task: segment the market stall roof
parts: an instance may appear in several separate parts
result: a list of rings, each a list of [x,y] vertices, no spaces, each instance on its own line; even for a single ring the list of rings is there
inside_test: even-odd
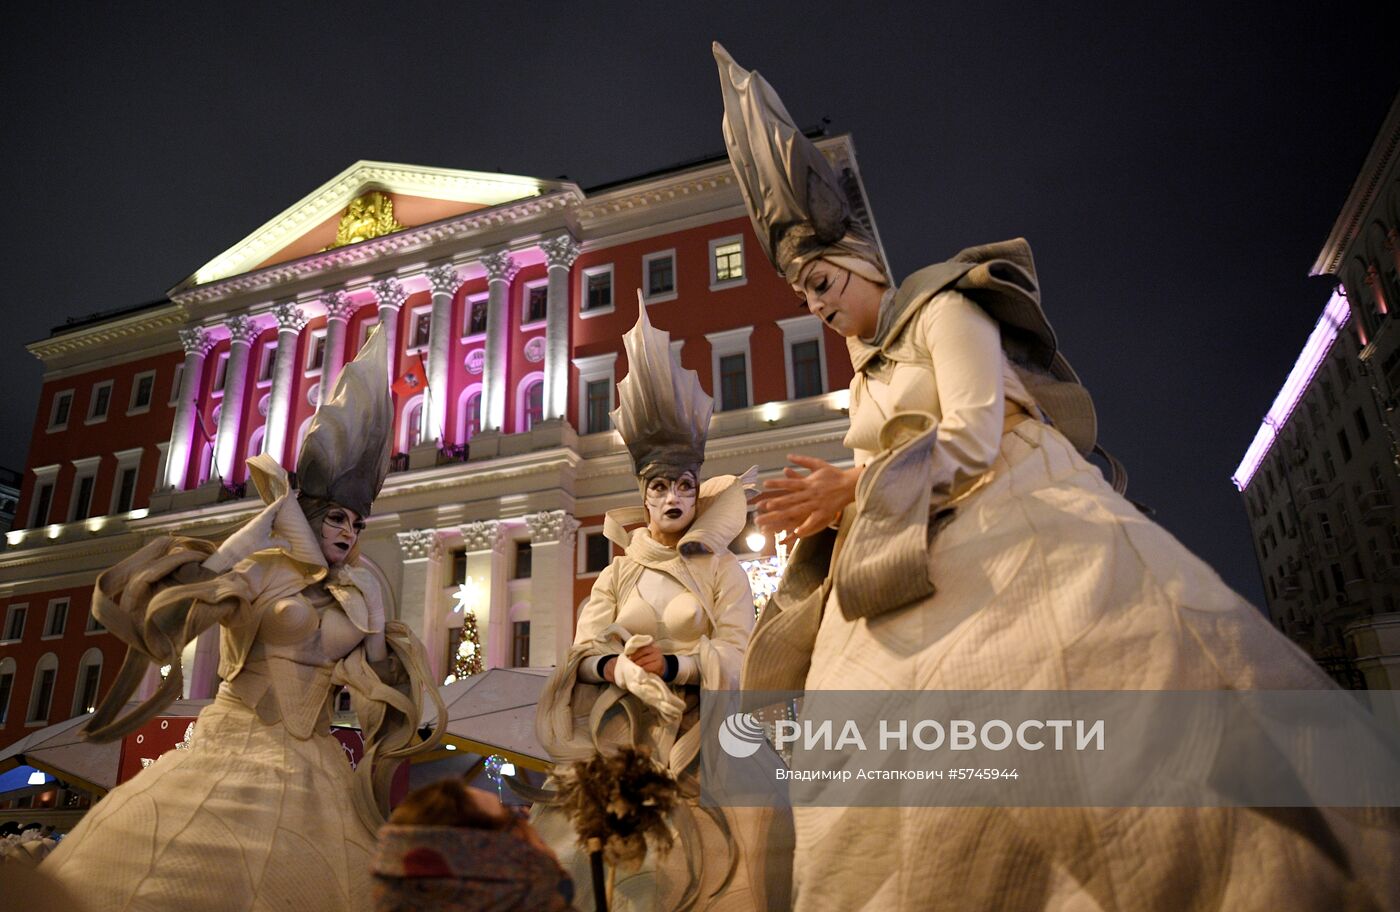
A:
[[[442,686],[440,692],[449,712],[445,741],[462,749],[481,755],[498,754],[525,768],[548,772],[553,763],[535,735],[536,707],[552,668],[494,668]]]
[[[38,769],[76,787],[101,794],[111,790],[117,784],[122,747],[121,739],[105,743],[90,742],[82,737],[82,729],[91,714],[84,714],[39,729],[0,751],[0,772],[23,764]],[[178,700],[160,714],[171,717],[195,717],[210,700]],[[135,708],[139,701],[134,701],[124,709],[124,713]]]

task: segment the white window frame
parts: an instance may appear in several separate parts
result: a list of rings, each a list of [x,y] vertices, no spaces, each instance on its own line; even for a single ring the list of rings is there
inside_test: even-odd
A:
[[[753,390],[753,362],[750,342],[754,326],[751,325],[705,335],[711,346],[712,375],[712,395],[717,404],[716,411],[732,411],[736,409],[726,409],[722,399],[722,391],[720,371],[720,361],[722,357],[737,354],[745,355],[747,407],[756,406]]]
[[[135,482],[139,484],[139,477],[140,463],[144,448],[139,447],[115,452],[116,468],[113,477],[112,490],[110,498],[108,515],[112,515],[129,512],[133,507],[123,510],[118,510],[118,500],[120,493],[122,474],[129,469],[134,469],[137,473]],[[132,500],[133,505],[136,497],[136,485],[133,483]]]
[[[410,310],[405,341],[409,343],[405,350],[407,354],[421,354],[428,351],[431,344],[431,318],[432,304],[427,304],[414,307]],[[427,341],[420,345],[411,344],[416,334],[416,329],[419,317],[425,313],[429,314],[429,329]]]
[[[89,713],[89,708],[81,703],[83,682],[88,668],[94,666],[98,667],[98,674],[97,685],[93,694],[94,708],[100,693],[104,658],[101,650],[96,647],[90,647],[80,658],[74,683],[70,718]]]
[[[356,354],[367,344],[369,335],[373,332],[374,328],[380,325],[380,320],[377,314],[365,319],[360,323],[358,337],[358,343],[356,349]]]
[[[477,303],[485,302],[488,309],[488,322],[489,320],[489,293],[478,293],[466,296],[464,300],[463,319],[460,335],[460,342],[467,342],[485,338],[486,331],[485,327],[479,332],[470,332],[472,310]]]
[[[676,252],[674,247],[644,255],[642,259],[642,286],[644,303],[649,304],[663,303],[674,300],[678,297],[678,274]],[[650,294],[650,272],[652,264],[663,259],[670,259],[672,272],[672,287],[670,291],[654,295]]]
[[[85,624],[84,634],[89,636],[103,634],[109,632],[107,628],[99,622],[96,617],[90,599],[89,606],[89,610]]]
[[[166,487],[165,474],[168,462],[169,441],[163,441],[156,444],[158,453],[155,479],[156,477],[156,489],[159,490]]]
[[[228,376],[228,370],[231,354],[231,349],[216,353],[210,389],[211,395],[222,396],[227,384]]]
[[[49,600],[47,607],[45,620],[41,640],[54,640],[63,638],[67,634],[68,616],[71,606],[71,597],[60,597]],[[55,633],[51,632],[57,607],[61,605],[63,610],[63,629]]]
[[[576,534],[576,579],[588,579],[595,578],[600,575],[602,571],[594,572],[587,571],[587,540],[590,535],[603,535],[603,524],[581,527]]]
[[[821,319],[813,314],[805,314],[776,321],[783,333],[783,344],[788,400],[793,402],[796,398],[795,381],[792,349],[795,344],[811,341],[817,341],[820,372],[820,394],[829,393],[826,356],[824,341],[824,329]]]
[[[528,320],[530,294],[533,289],[544,287],[547,295],[548,279],[544,278],[523,283],[521,296],[520,323],[520,328],[522,332],[545,327],[547,323],[548,303],[546,296],[546,317],[532,321]],[[468,311],[467,317],[469,321],[470,315]]]
[[[185,368],[185,363],[182,361],[176,364],[174,375],[169,398],[167,404],[169,406],[177,406],[179,401]]]
[[[396,453],[405,453],[419,444],[407,445],[410,431],[410,418],[415,408],[421,406],[423,411],[420,415],[420,437],[421,429],[422,415],[426,413],[426,403],[424,395],[420,393],[411,398],[405,403],[400,415],[398,433],[396,437]]]
[[[543,385],[545,376],[541,370],[526,374],[518,383],[515,392],[515,424],[517,433],[524,433],[533,429],[526,427],[525,422],[529,389],[536,383]],[[542,403],[545,392],[542,387]]]
[[[271,363],[279,346],[279,338],[275,336],[260,345],[258,351],[258,360],[254,376],[256,387],[260,389],[269,388],[272,384],[276,370]],[[264,370],[267,372],[267,378],[263,379]]]
[[[49,433],[66,430],[71,420],[75,395],[75,390],[71,388],[56,392],[52,398],[49,419],[46,429]],[[57,423],[58,404],[65,396],[68,401],[67,414],[62,424]]]
[[[50,652],[44,654],[39,660],[35,667],[31,685],[25,719],[25,727],[41,727],[49,724],[49,718],[52,713],[53,695],[56,690],[59,665],[57,657],[54,653]],[[52,688],[49,694],[48,705],[41,716],[38,712],[37,699],[39,695],[38,684],[45,670],[52,670],[54,674]]]
[[[313,367],[312,363],[317,347],[317,340],[325,340],[327,332],[326,326],[311,330],[308,334],[308,340],[304,364],[304,377],[321,376],[324,368],[325,356],[324,343],[322,347],[322,353],[321,364]]]
[[[128,402],[127,416],[148,413],[155,399],[157,370],[147,370],[132,376],[131,389]],[[151,382],[149,398],[144,405],[139,405],[136,400],[141,381],[149,376]]]
[[[14,657],[6,657],[0,660],[0,679],[6,675],[10,676],[10,688],[5,698],[6,702],[0,705],[0,730],[9,722],[9,708],[13,701],[18,675],[18,663]]]
[[[77,521],[77,497],[84,479],[91,478],[93,487],[89,495],[89,502],[87,506],[87,515],[81,519],[91,518],[96,515],[93,510],[94,505],[93,498],[96,493],[96,482],[102,457],[96,456],[72,460],[75,471],[67,512],[68,522]]]
[[[89,425],[104,423],[112,413],[112,396],[114,388],[114,381],[110,379],[94,383],[91,389],[88,412],[84,424]],[[107,391],[107,401],[105,411],[100,415],[95,414],[95,410],[98,400],[98,394],[104,387]]]
[[[28,620],[29,603],[15,603],[8,606],[5,614],[4,627],[0,629],[0,637],[4,637],[0,642],[4,644],[21,643]],[[19,611],[24,611],[24,620],[21,624],[17,637],[8,637],[14,614]]]
[[[715,291],[738,287],[747,284],[748,274],[746,248],[743,234],[738,234],[712,239],[708,243],[708,264],[710,284],[710,290]],[[730,279],[720,280],[717,275],[716,250],[720,247],[732,244],[737,242],[740,246],[741,267],[744,274],[739,277]]]
[[[618,352],[608,352],[600,355],[573,359],[573,364],[578,373],[576,413],[580,434],[589,434],[586,423],[587,411],[587,388],[589,383],[605,379],[609,381],[609,409],[610,413],[616,406],[616,388],[615,369]]]
[[[617,304],[617,287],[614,268],[614,264],[610,263],[587,267],[580,269],[579,318],[588,319],[614,312]],[[608,306],[591,309],[586,308],[588,297],[588,278],[603,274],[609,275],[611,301]]]
[[[53,508],[53,503],[57,488],[57,479],[61,466],[57,464],[32,468],[36,480],[31,490],[31,501],[28,506],[29,514],[28,528],[52,524]],[[47,515],[41,524],[37,515],[38,495],[39,487],[46,484],[51,486]]]

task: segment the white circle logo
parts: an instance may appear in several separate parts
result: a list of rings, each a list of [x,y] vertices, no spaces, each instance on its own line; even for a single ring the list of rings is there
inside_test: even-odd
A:
[[[753,715],[746,713],[734,713],[727,717],[719,728],[718,738],[722,749],[730,756],[739,759],[750,757],[757,752],[765,739],[763,726]]]

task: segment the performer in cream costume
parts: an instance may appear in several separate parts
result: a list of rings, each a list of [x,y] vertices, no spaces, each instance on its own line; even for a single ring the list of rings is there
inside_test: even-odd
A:
[[[369,865],[396,761],[434,744],[417,739],[425,685],[438,708],[438,732],[445,718],[440,698],[425,677],[421,644],[403,624],[385,617],[390,594],[383,578],[358,556],[358,533],[386,474],[391,414],[383,335],[377,331],[340,377],[305,438],[298,466],[300,492],[290,489],[286,472],[266,455],[249,460],[250,473],[268,507],[218,548],[196,539],[159,538],[98,577],[93,610],[106,627],[129,645],[128,659],[86,732],[97,741],[121,737],[160,713],[182,691],[181,653],[184,645],[213,623],[221,624],[218,697],[200,713],[190,748],[171,752],[102,799],[43,865],[89,912],[155,910],[370,910]],[[330,697],[339,684],[348,688],[367,745],[356,772],[329,728]],[[117,717],[151,664],[172,666],[158,693],[124,718]]]
[[[624,339],[630,372],[619,385],[619,406],[611,416],[633,459],[645,507],[612,510],[605,519],[605,534],[626,551],[601,573],[578,619],[574,646],[548,682],[537,716],[538,735],[557,763],[573,762],[626,745],[645,746],[689,788],[693,787],[699,746],[698,703],[708,689],[735,689],[755,613],[747,576],[727,547],[741,532],[747,517],[746,477],[718,476],[697,484],[713,404],[691,371],[682,369],[671,350],[668,335],[651,327],[642,304],[638,321]],[[612,910],[738,909],[763,908],[753,892],[756,832],[751,818],[699,807],[692,799],[683,801],[673,817],[676,845],[667,855],[650,852],[639,873],[618,873]],[[563,812],[537,805],[534,822],[579,885],[591,883],[587,855],[576,848],[577,836]],[[591,891],[580,886],[575,901],[579,909],[592,909]]]
[[[1084,457],[1096,448],[1093,404],[1062,355],[1041,309],[1030,246],[1020,239],[966,250],[895,285],[870,227],[859,220],[827,161],[794,125],[772,87],[715,46],[725,104],[725,139],[761,245],[809,310],[846,340],[856,373],[851,385],[850,470],[798,455],[784,478],[768,482],[759,523],[801,535],[780,588],[758,622],[744,666],[745,690],[1120,690],[1329,689],[1330,679],[1204,564],[1124,498]],[[1173,910],[1373,909],[1398,907],[1393,816],[1389,811],[1283,813],[1243,808],[905,808],[795,808],[794,903],[798,910]]]

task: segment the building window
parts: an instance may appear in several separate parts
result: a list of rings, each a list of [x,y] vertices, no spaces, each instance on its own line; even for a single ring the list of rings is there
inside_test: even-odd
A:
[[[811,314],[803,315],[776,321],[783,332],[788,396],[790,400],[825,394],[823,326],[819,318]]]
[[[42,479],[36,482],[34,502],[33,516],[29,524],[30,528],[48,524],[50,520],[50,512],[54,487],[54,481],[50,479]]]
[[[60,637],[65,633],[69,604],[69,599],[57,599],[49,602],[43,638]]]
[[[464,404],[464,431],[463,435],[464,439],[470,441],[480,430],[481,408],[481,392],[475,392],[467,397]]]
[[[226,385],[230,354],[228,350],[218,355],[216,365],[212,389],[215,393],[224,390]]]
[[[69,522],[88,518],[91,514],[91,503],[93,491],[95,484],[95,474],[81,474],[75,479],[73,501],[70,510]]]
[[[610,312],[614,309],[613,288],[613,264],[587,268],[582,271],[583,280],[582,309],[582,316],[593,316],[601,313]]]
[[[529,579],[532,574],[532,547],[530,541],[516,541],[515,546],[515,555],[513,575],[512,579]]]
[[[136,375],[133,379],[132,391],[128,408],[128,415],[143,413],[149,410],[153,397],[153,393],[156,375],[156,371],[149,371]]]
[[[90,423],[98,423],[106,420],[110,411],[111,397],[113,385],[113,381],[108,380],[94,385],[92,392],[88,416],[85,422]]]
[[[8,609],[5,622],[4,635],[5,642],[22,640],[27,614],[27,604],[11,605]]]
[[[69,389],[56,394],[52,402],[50,418],[47,431],[57,431],[66,429],[70,415],[74,392]]]
[[[749,404],[747,390],[748,382],[747,359],[743,353],[721,356],[719,362],[719,371],[720,411],[747,408]]]
[[[102,666],[102,655],[100,650],[92,649],[85,654],[80,664],[74,691],[74,701],[71,714],[75,716],[93,712],[96,706]]]
[[[16,672],[17,664],[11,657],[0,661],[0,727],[4,726],[8,718],[8,711],[13,690],[13,684]]]
[[[488,298],[482,297],[468,301],[468,322],[466,335],[471,336],[485,334],[487,327]]]
[[[646,303],[655,303],[674,299],[677,293],[674,249],[646,255],[643,259],[643,285]]]
[[[57,669],[57,659],[51,652],[41,659],[36,671],[27,720],[29,724],[47,722],[49,718],[54,685]]]
[[[710,278],[711,290],[743,284],[746,280],[742,236],[738,235],[709,241],[710,261]]]
[[[1360,441],[1364,443],[1369,440],[1370,433],[1368,424],[1362,408],[1358,407],[1354,413],[1354,418],[1358,432]]]
[[[586,384],[585,391],[586,406],[585,433],[599,433],[611,429],[610,412],[612,407],[611,380],[592,380]]]
[[[184,375],[185,363],[181,362],[176,364],[169,397],[168,405],[174,406],[178,405]]]
[[[431,331],[431,319],[432,313],[430,307],[423,307],[412,312],[410,325],[409,346],[409,351],[419,351],[426,348],[429,344]]]
[[[423,401],[421,397],[410,406],[407,413],[404,441],[405,439],[405,451],[413,448],[420,444],[423,438],[422,431]]]
[[[511,667],[527,667],[529,663],[530,621],[517,621],[512,624],[512,638]]]
[[[274,376],[278,351],[278,343],[274,340],[263,345],[260,351],[260,358],[257,379],[258,384],[270,384]]]
[[[548,288],[547,283],[539,283],[526,286],[524,294],[524,311],[522,323],[529,324],[544,321],[547,317]]]
[[[113,513],[125,513],[131,510],[134,497],[137,475],[137,466],[119,468],[118,481],[115,500],[113,506]]]
[[[522,430],[528,431],[543,420],[543,389],[544,385],[542,380],[535,380],[527,387],[523,399],[523,415],[521,420]]]
[[[1352,456],[1352,452],[1348,436],[1344,428],[1338,430],[1337,436],[1344,463],[1349,461]]]
[[[747,326],[731,330],[705,335],[711,345],[712,361],[713,393],[719,411],[747,408],[754,400],[750,372],[750,338],[753,327]]]
[[[107,628],[97,617],[94,610],[90,606],[85,628],[85,632],[90,633],[97,633],[106,632]]]
[[[604,534],[598,532],[585,535],[585,559],[584,572],[591,574],[599,573],[608,566],[612,558],[612,543]]]
[[[308,375],[322,372],[324,363],[326,340],[326,330],[323,328],[311,331],[307,352],[306,371]]]

